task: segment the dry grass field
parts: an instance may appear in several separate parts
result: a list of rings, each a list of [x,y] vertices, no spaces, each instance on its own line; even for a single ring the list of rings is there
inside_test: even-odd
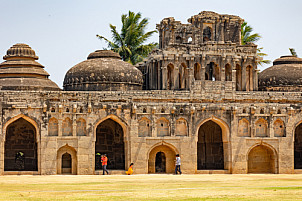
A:
[[[77,175],[29,176],[0,176],[0,200],[97,200],[210,200],[256,200],[274,201],[277,200],[302,200],[302,175],[255,174],[243,175],[170,175],[134,175],[130,176],[124,175],[96,175]]]

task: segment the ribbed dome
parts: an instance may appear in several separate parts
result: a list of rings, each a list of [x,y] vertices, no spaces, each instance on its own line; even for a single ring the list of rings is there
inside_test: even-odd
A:
[[[259,90],[270,91],[301,91],[302,89],[302,59],[294,56],[281,56],[281,57],[273,61],[273,66],[266,69],[259,74]]]
[[[112,51],[108,50],[98,50],[94,52],[89,54],[88,59],[78,64],[73,67],[66,73],[63,85],[64,90],[71,91],[102,91],[135,90],[141,90],[143,81],[142,77],[142,73],[137,68],[130,64],[121,60],[121,57],[116,53]]]
[[[35,51],[31,49],[31,47],[25,44],[20,43],[14,45],[9,49],[7,50],[7,54],[2,59],[7,60],[0,64],[0,86],[1,90],[61,90],[55,83],[48,79],[49,75],[43,68],[45,67],[40,64],[34,60],[38,60],[38,56],[36,56]]]

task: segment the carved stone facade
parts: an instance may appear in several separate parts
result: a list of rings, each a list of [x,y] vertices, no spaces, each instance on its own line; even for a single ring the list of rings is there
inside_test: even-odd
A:
[[[153,51],[143,64],[138,65],[143,74],[127,64],[133,73],[121,72],[119,65],[125,66],[113,53],[96,51],[96,58],[89,58],[77,73],[71,70],[65,78],[64,90],[50,90],[46,87],[21,88],[0,90],[0,174],[101,174],[100,155],[106,153],[109,159],[108,168],[112,173],[122,174],[132,161],[135,165],[135,173],[141,174],[154,173],[174,173],[175,154],[180,154],[183,173],[302,173],[302,91],[258,91],[257,63],[256,46],[252,44],[244,46],[240,45],[240,26],[243,20],[236,16],[218,14],[211,12],[203,12],[190,18],[188,24],[182,24],[171,18],[164,19],[158,26],[160,34],[160,49]],[[9,74],[1,74],[5,67],[0,65],[0,79],[5,78],[4,86],[9,86]],[[116,66],[111,69],[106,65],[110,62]],[[19,68],[27,68],[19,63]],[[102,76],[102,72],[106,72],[108,76]],[[92,74],[94,67],[97,73]]]

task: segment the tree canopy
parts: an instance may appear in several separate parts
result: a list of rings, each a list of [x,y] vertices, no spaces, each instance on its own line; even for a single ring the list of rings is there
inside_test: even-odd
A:
[[[249,43],[254,43],[261,39],[261,35],[258,33],[251,33],[253,32],[253,28],[247,24],[248,23],[244,21],[241,26],[241,44],[244,45],[248,44]],[[262,52],[263,47],[259,47],[261,48],[257,48],[257,54],[260,58],[261,57],[267,56],[267,54]],[[264,64],[269,64],[272,62],[269,60],[262,60],[257,63],[262,66]]]
[[[112,36],[112,41],[104,37],[105,36],[97,35],[100,40],[104,40],[108,43],[108,48],[116,52],[121,56],[123,60],[128,62],[134,65],[135,64],[143,60],[158,44],[156,43],[152,43],[144,44],[157,30],[146,32],[146,28],[149,22],[147,18],[140,19],[142,18],[141,13],[136,13],[129,11],[128,14],[123,14],[121,17],[122,27],[120,33],[116,30],[116,26],[109,24],[111,30]]]

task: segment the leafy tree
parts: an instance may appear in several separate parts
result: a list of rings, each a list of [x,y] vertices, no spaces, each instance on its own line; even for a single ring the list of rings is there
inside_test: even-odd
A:
[[[261,39],[261,35],[257,33],[251,33],[253,32],[253,28],[246,23],[248,22],[243,22],[241,26],[241,44],[244,45],[248,44],[249,43],[254,43]],[[268,56],[266,55],[268,54],[261,52],[263,48],[264,47],[259,47],[261,48],[257,48],[257,55],[260,57]],[[262,66],[264,64],[269,64],[272,62],[269,60],[262,60],[257,63]]]
[[[140,19],[142,18],[141,13],[136,13],[129,11],[130,13],[121,15],[122,26],[120,34],[116,29],[116,26],[109,24],[111,30],[112,36],[112,42],[103,36],[99,35],[95,35],[101,40],[105,40],[107,43],[109,48],[115,52],[119,53],[123,60],[128,62],[134,65],[135,64],[143,60],[146,56],[147,58],[148,54],[159,44],[155,43],[144,44],[147,40],[153,33],[157,32],[156,30],[152,31],[146,32],[146,28],[148,24],[148,19],[146,18]]]

